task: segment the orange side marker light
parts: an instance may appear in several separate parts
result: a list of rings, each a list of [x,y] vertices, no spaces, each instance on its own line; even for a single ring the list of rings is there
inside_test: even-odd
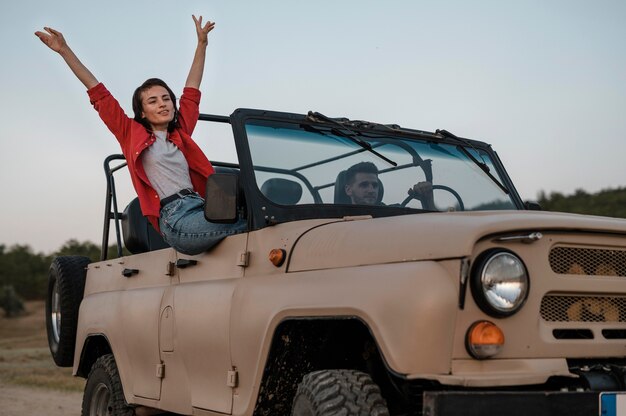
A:
[[[269,259],[272,264],[277,267],[283,266],[282,265],[286,258],[286,251],[283,249],[272,249],[269,254]]]
[[[504,345],[505,339],[504,334],[500,328],[492,322],[486,321],[477,321],[468,329],[466,337],[466,347],[470,355],[478,359],[484,359],[492,357],[499,353]]]

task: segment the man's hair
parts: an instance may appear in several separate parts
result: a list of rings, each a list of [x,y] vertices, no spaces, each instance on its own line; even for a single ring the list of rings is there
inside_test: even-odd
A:
[[[134,115],[134,120],[143,125],[148,131],[152,131],[152,126],[146,119],[142,117],[143,107],[141,94],[145,91],[154,86],[160,86],[166,89],[169,94],[173,104],[174,110],[174,118],[168,125],[168,132],[172,132],[176,128],[178,121],[178,111],[176,105],[176,96],[167,84],[159,78],[150,78],[135,90],[132,99],[132,104]]]
[[[350,185],[355,181],[356,173],[365,173],[374,174],[378,175],[378,170],[375,164],[371,162],[360,162],[347,169],[346,174],[346,179],[345,184]]]

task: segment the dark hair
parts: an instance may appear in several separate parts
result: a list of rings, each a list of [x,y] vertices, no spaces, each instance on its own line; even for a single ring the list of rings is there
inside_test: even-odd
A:
[[[132,99],[132,104],[134,115],[134,120],[143,125],[148,131],[152,131],[152,126],[146,119],[142,117],[143,108],[141,95],[145,91],[154,86],[160,86],[166,89],[170,96],[173,103],[174,111],[174,118],[168,125],[168,132],[173,132],[178,122],[178,110],[176,104],[176,96],[167,84],[159,78],[150,78],[135,90]]]
[[[360,162],[347,169],[346,174],[346,184],[351,185],[354,181],[357,173],[367,173],[374,174],[378,175],[378,170],[375,164],[371,162]]]

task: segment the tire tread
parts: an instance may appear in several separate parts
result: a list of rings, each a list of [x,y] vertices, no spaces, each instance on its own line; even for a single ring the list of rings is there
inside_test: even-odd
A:
[[[297,407],[295,404],[309,402],[313,416],[388,416],[389,412],[379,388],[368,374],[354,370],[320,370],[305,375],[298,388],[294,401],[294,411]],[[293,416],[301,416],[297,414],[292,411]]]
[[[83,398],[81,416],[90,416],[89,412],[91,400],[90,388],[93,388],[92,384],[103,376],[102,371],[109,384],[111,398],[109,403],[111,411],[110,415],[121,416],[135,416],[134,408],[130,406],[126,403],[119,373],[114,358],[112,354],[107,354],[98,358],[93,365],[90,371]]]

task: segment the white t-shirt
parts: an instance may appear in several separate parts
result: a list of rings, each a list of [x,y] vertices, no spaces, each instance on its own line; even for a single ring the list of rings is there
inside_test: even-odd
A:
[[[188,164],[183,154],[174,143],[167,139],[167,131],[153,131],[156,138],[155,142],[142,153],[142,163],[147,176],[152,186],[158,194],[160,199],[167,197],[176,193],[183,189],[193,189],[190,177]]]

